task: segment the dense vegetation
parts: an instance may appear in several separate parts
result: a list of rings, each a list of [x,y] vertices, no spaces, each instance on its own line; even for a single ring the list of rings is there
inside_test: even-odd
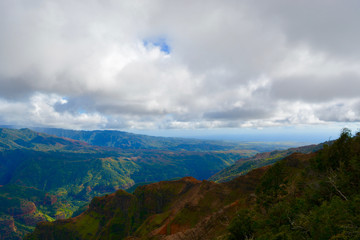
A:
[[[176,138],[156,137],[125,132],[121,131],[103,130],[88,131],[78,130],[73,130],[50,128],[34,128],[34,130],[48,134],[54,135],[59,137],[63,137],[86,142],[92,145],[100,146],[113,147],[124,149],[151,149],[177,151],[179,150],[194,151],[203,151],[226,150],[234,149],[237,145],[236,143],[217,141],[210,141],[191,139]]]
[[[217,182],[224,182],[229,181],[241,175],[247,174],[250,171],[254,169],[273,164],[286,157],[292,154],[297,152],[302,153],[309,153],[314,152],[320,150],[323,146],[323,144],[319,144],[317,145],[311,145],[294,148],[290,148],[285,150],[276,150],[269,152],[259,153],[252,157],[240,159],[230,166],[220,171],[209,178],[209,180]],[[331,142],[326,143],[331,145]]]
[[[136,134],[121,131],[109,130],[99,130],[91,131],[50,128],[34,128],[35,131],[76,140],[80,140],[92,145],[107,147],[114,147],[124,149],[130,149],[134,150],[139,149],[168,150],[166,151],[187,151],[206,152],[210,151],[249,150],[252,152],[264,152],[271,151],[275,149],[287,149],[293,146],[298,146],[298,144],[289,142],[290,143],[254,142],[241,142],[223,141],[207,140],[183,138],[165,137],[158,137]]]
[[[228,239],[360,239],[360,133],[352,136],[349,130],[344,129],[339,139],[331,145],[327,145],[308,161],[308,156],[296,156],[277,163],[265,174],[257,188],[257,204],[253,207],[239,212],[232,222],[229,228],[231,235]]]
[[[67,218],[80,213],[78,209],[83,209],[93,197],[113,192],[119,189],[125,189],[135,184],[141,185],[152,182],[189,176],[193,176],[199,179],[206,179],[220,170],[232,164],[235,160],[257,154],[257,150],[246,149],[246,147],[257,146],[261,149],[261,144],[244,144],[237,146],[235,150],[227,150],[232,144],[217,142],[202,142],[198,140],[190,140],[187,144],[185,139],[173,139],[146,137],[130,134],[128,140],[131,139],[131,146],[137,142],[146,149],[117,148],[91,145],[84,142],[36,132],[28,129],[12,129],[0,128],[0,227],[0,235],[17,239],[25,233],[33,230],[36,223],[40,221]],[[121,132],[92,132],[92,135],[100,144],[104,136],[114,136],[110,142],[116,145],[116,141],[121,141],[121,136],[128,134]],[[159,144],[159,139],[178,150],[160,149],[150,146],[153,143]],[[200,148],[206,146],[217,151],[188,151],[192,149]],[[263,148],[267,149],[272,144],[268,144]]]
[[[322,150],[315,153],[294,153],[271,166],[259,168],[228,182],[220,183],[205,181],[200,182],[192,178],[186,178],[175,181],[155,183],[139,187],[131,194],[120,190],[113,194],[93,199],[88,210],[77,218],[39,224],[35,231],[27,239],[154,239],[316,239],[360,239],[360,133],[352,136],[349,130],[345,129],[338,140],[329,145],[325,144]]]
[[[102,197],[97,197],[92,200],[88,210],[76,218],[40,223],[34,232],[25,239],[31,240],[40,239],[58,240],[63,239],[159,239],[163,236],[172,235],[172,239],[212,239],[220,234],[226,234],[226,222],[234,216],[235,210],[249,205],[248,195],[254,193],[255,187],[266,170],[261,169],[252,172],[250,176],[243,176],[230,182],[219,184],[207,181],[199,181],[193,178],[189,177],[174,181],[166,181],[138,187],[133,194],[120,190],[115,193]]]

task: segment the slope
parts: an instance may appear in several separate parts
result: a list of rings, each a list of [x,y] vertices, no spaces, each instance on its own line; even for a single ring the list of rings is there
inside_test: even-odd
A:
[[[263,153],[259,153],[252,157],[240,159],[230,166],[225,168],[219,172],[215,174],[208,179],[211,181],[220,182],[224,182],[229,181],[241,175],[243,175],[254,169],[264,166],[270,165],[292,154],[297,152],[302,153],[308,153],[315,152],[319,150],[323,147],[324,143],[316,145],[311,145],[294,148],[290,148],[285,150],[277,150]],[[326,144],[331,144],[331,142],[327,142]]]
[[[257,204],[252,208],[240,212],[230,225],[230,234],[229,239],[321,239],[360,239],[360,209],[359,205],[360,195],[360,136],[358,132],[353,138],[346,128],[339,138],[330,146],[326,145],[316,155],[312,154],[308,155],[298,154],[292,155],[276,164],[263,176],[262,181],[257,188]]]
[[[133,195],[121,190],[113,194],[93,199],[88,210],[76,218],[58,221],[51,223],[42,223],[38,225],[34,233],[26,239],[123,239],[130,236],[141,239],[150,239],[168,235],[173,236],[188,231],[185,235],[191,235],[196,234],[204,239],[219,231],[226,231],[225,227],[221,225],[216,226],[219,220],[226,221],[234,216],[234,210],[251,205],[252,200],[247,196],[255,191],[255,187],[266,169],[259,169],[228,183],[218,184],[206,181],[199,181],[191,177],[187,177],[176,181],[170,181],[151,184],[137,188]],[[213,224],[215,228],[209,228],[208,224]],[[207,226],[200,230],[201,225]],[[195,227],[197,231],[193,232]]]
[[[157,137],[112,130],[99,130],[91,131],[50,128],[32,128],[36,131],[58,136],[86,142],[89,144],[99,146],[115,147],[123,149],[150,149],[157,150],[180,151],[218,151],[241,150],[250,150],[253,152],[263,152],[270,151],[274,149],[286,149],[295,145],[299,145],[295,143],[277,143],[255,142],[239,142],[223,141],[207,140],[183,138],[165,137]]]
[[[190,177],[175,181],[161,182],[138,187],[132,195],[121,190],[113,194],[93,199],[88,210],[76,218],[40,224],[26,239],[180,239],[340,239],[360,239],[360,233],[360,133],[352,137],[349,131],[345,130],[331,146],[327,145],[316,153],[294,153],[271,166],[259,168],[225,183],[217,183],[197,180]]]
[[[116,148],[93,146],[81,141],[62,138],[32,131],[28,129],[0,129],[0,203],[4,209],[0,211],[0,215],[3,232],[2,236],[11,236],[15,239],[22,236],[24,232],[31,231],[38,221],[66,218],[71,216],[75,211],[96,196],[122,189],[127,188],[139,182],[152,182],[192,175],[200,179],[205,179],[223,168],[232,164],[235,160],[250,155],[252,151],[220,151],[208,152],[176,151],[129,149],[124,150]],[[31,206],[31,212],[24,214],[16,214]],[[49,201],[44,199],[53,199]]]
[[[90,147],[84,142],[52,136],[47,134],[39,133],[26,128],[17,130],[16,129],[0,128],[0,151],[12,150],[19,149],[28,149],[40,151],[53,151],[57,150],[68,151],[75,151],[77,152],[86,150],[90,152]]]

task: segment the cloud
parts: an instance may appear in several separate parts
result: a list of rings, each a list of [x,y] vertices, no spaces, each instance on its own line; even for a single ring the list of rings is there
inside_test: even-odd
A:
[[[274,97],[275,98],[299,100],[306,102],[325,102],[330,101],[337,98],[346,99],[352,99],[358,97],[359,95],[358,89],[360,88],[360,75],[352,73],[345,73],[329,77],[307,76],[298,76],[279,79],[273,82],[272,89],[271,91]]]
[[[357,23],[360,19],[357,9],[360,7],[360,2],[355,0],[351,0],[344,2],[337,0],[331,1],[323,0],[315,1],[307,0],[299,1],[274,0],[263,2],[256,2],[252,1],[256,8],[264,15],[264,19],[276,22],[276,24],[286,36],[289,42],[310,46],[313,51],[325,52],[333,57],[338,57],[355,60],[359,60],[360,49],[355,45],[360,39],[360,31],[357,30]]]
[[[66,105],[66,100],[59,96],[54,94],[50,95],[36,93],[26,102],[15,102],[2,100],[0,102],[1,122],[7,124],[12,125],[16,124],[24,126],[38,126],[59,127],[77,129],[88,128],[92,129],[94,125],[99,127],[104,126],[107,122],[106,118],[97,113],[76,112],[76,113],[67,111],[61,112],[55,110],[55,106],[59,104]]]
[[[205,118],[212,119],[219,119],[240,120],[261,119],[265,118],[271,115],[265,110],[267,109],[261,109],[251,108],[247,109],[241,108],[234,108],[226,111],[217,112],[213,112],[205,113]]]
[[[4,0],[0,2],[0,13],[2,17],[0,24],[0,103],[0,121],[4,123],[90,129],[99,128],[162,128],[264,127],[281,125],[322,124],[328,122],[357,121],[357,90],[360,86],[360,54],[358,46],[360,35],[357,25],[360,17],[357,13],[359,3],[355,1],[307,1],[292,2],[281,0],[273,0],[260,3],[246,0],[240,1],[175,1],[157,0],[149,2],[140,0],[124,1],[72,1],[68,0],[30,1],[23,0],[17,1]]]
[[[317,114],[321,120],[329,122],[359,122],[360,120],[360,99],[359,99],[345,103],[339,102],[341,103],[334,102],[327,104],[327,106],[317,109]]]

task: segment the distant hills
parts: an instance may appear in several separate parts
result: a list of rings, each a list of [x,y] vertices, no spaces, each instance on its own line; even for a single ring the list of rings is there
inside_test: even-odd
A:
[[[293,153],[273,165],[255,169],[228,182],[220,183],[201,181],[188,177],[173,181],[164,181],[138,187],[132,194],[119,190],[112,194],[94,198],[85,212],[75,218],[40,223],[32,234],[26,237],[27,240],[46,239],[132,239],[170,239],[174,240],[211,239],[320,239],[360,239],[360,210],[359,206],[360,192],[360,133],[353,136],[348,130],[344,130],[339,139],[330,144],[324,144],[322,149],[314,153]],[[307,147],[302,151],[308,151]]]
[[[269,152],[259,153],[252,157],[240,159],[230,166],[222,170],[209,178],[210,181],[220,182],[224,182],[229,181],[239,176],[247,174],[250,171],[254,169],[273,164],[282,159],[296,152],[301,153],[310,153],[315,152],[323,148],[324,143],[320,143],[322,144],[304,146],[295,148],[291,148],[284,150],[276,150]],[[333,142],[326,142],[326,144],[330,144]]]
[[[185,138],[163,137],[157,137],[130,133],[121,131],[105,130],[86,131],[82,130],[73,130],[53,128],[31,128],[35,131],[66,138],[83,141],[92,145],[108,147],[114,147],[122,149],[149,149],[158,150],[181,151],[198,151],[202,152],[211,151],[246,150],[252,150],[258,152],[264,152],[271,151],[275,149],[286,149],[290,147],[298,146],[298,143],[292,143],[290,142],[286,143],[278,142],[280,143],[266,142],[246,142],[224,141],[208,140]]]
[[[14,129],[0,128],[0,151],[3,151],[19,149],[23,149],[39,151],[74,151],[78,152],[84,149],[90,150],[86,143],[70,139],[66,139],[53,136],[46,134],[35,132],[29,129]]]
[[[191,151],[203,151],[226,150],[230,150],[235,148],[237,144],[228,142],[202,140],[190,139],[176,138],[156,137],[125,132],[121,131],[102,130],[90,131],[82,131],[51,128],[34,128],[34,130],[40,132],[61,137],[63,137],[86,142],[92,145],[125,149],[144,149],[165,150],[176,151],[180,150]]]
[[[277,148],[284,149],[287,144],[239,143],[233,143],[217,141],[205,141],[194,139],[166,138],[160,138],[114,131],[79,131],[55,129],[47,129],[65,138],[38,132],[28,129],[16,129],[0,128],[0,206],[0,235],[10,239],[19,239],[26,233],[32,231],[38,221],[48,221],[71,217],[78,209],[84,207],[93,197],[113,192],[119,189],[125,189],[135,184],[142,185],[146,183],[190,176],[200,179],[206,179],[240,159],[252,156],[264,150]]]

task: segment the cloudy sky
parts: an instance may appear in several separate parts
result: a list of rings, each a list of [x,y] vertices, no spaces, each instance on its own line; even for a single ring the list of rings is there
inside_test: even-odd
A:
[[[195,1],[143,0],[46,0],[0,0],[0,124],[10,124],[81,129],[164,130],[224,129],[228,131],[243,129],[323,129],[339,129],[343,126],[356,127],[360,120],[360,13],[360,0],[303,0],[299,1],[277,0],[199,0]]]

